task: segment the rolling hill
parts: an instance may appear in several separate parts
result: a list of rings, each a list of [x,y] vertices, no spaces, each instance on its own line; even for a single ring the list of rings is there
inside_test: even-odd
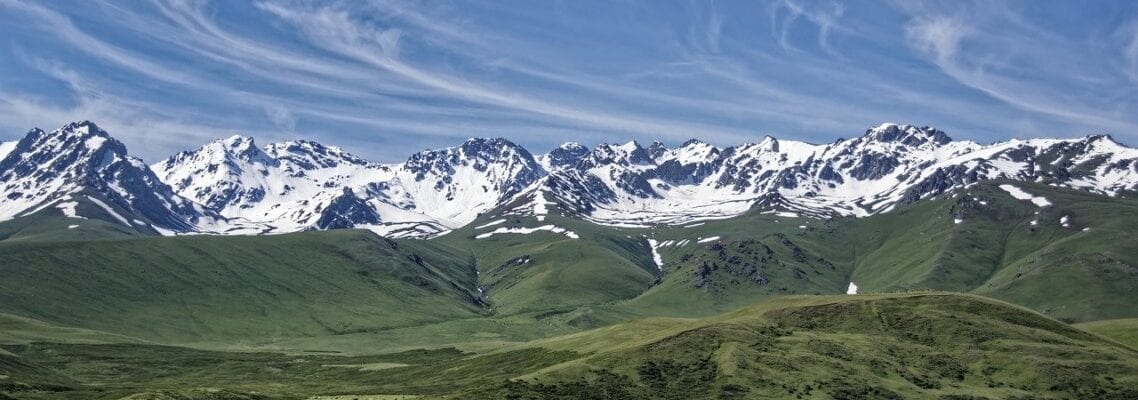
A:
[[[1019,307],[975,296],[940,293],[917,293],[896,295],[830,296],[786,296],[703,319],[656,318],[645,319],[475,354],[448,349],[412,351],[374,356],[216,352],[150,345],[92,344],[28,344],[3,346],[3,368],[44,368],[74,380],[48,384],[48,375],[10,375],[7,395],[25,399],[301,399],[317,396],[368,399],[429,398],[498,399],[678,398],[935,399],[1062,399],[1075,398],[1128,399],[1138,393],[1138,351]]]

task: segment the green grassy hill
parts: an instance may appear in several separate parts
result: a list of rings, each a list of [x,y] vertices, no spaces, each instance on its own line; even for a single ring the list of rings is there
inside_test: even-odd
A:
[[[1023,308],[974,296],[941,294],[850,296],[798,296],[781,298],[702,320],[650,320],[629,323],[535,343],[544,349],[587,351],[582,358],[534,372],[485,394],[502,398],[772,398],[848,399],[857,398],[999,399],[1012,398],[1131,398],[1138,394],[1138,353]]]
[[[1002,302],[969,295],[916,293],[895,295],[828,296],[786,296],[703,319],[657,318],[645,319],[476,354],[440,349],[367,356],[216,352],[139,344],[27,344],[2,346],[9,358],[75,381],[52,387],[27,377],[8,380],[16,388],[7,395],[23,399],[305,399],[314,396],[342,395],[346,398],[565,399],[619,398],[670,399],[730,398],[809,399],[1129,399],[1138,394],[1138,352],[1028,310]]]
[[[456,258],[429,242],[393,242],[360,230],[289,234],[269,237],[210,237],[142,238],[96,241],[1,241],[0,249],[0,312],[68,327],[91,329],[165,343],[208,343],[236,347],[289,338],[333,335],[410,326],[482,315],[489,313],[476,297],[474,270],[466,258]]]

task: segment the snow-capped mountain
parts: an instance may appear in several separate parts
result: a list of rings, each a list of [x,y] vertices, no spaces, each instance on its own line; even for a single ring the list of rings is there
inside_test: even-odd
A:
[[[387,165],[368,162],[336,148],[309,141],[292,141],[257,147],[252,138],[236,136],[208,144],[196,150],[183,152],[152,166],[153,170],[178,193],[227,218],[230,226],[215,229],[220,232],[287,232],[308,229],[365,228],[391,236],[420,236],[437,234],[469,223],[481,212],[491,209],[529,186],[544,173],[526,150],[503,139],[471,139],[459,147],[419,152],[402,164]]]
[[[309,228],[339,228],[356,227],[333,215],[356,202],[355,188],[366,190],[367,184],[389,180],[395,174],[386,166],[370,163],[335,148],[327,147],[313,142],[299,141],[272,144],[262,149],[249,137],[234,136],[207,144],[196,150],[182,152],[151,166],[152,170],[177,193],[227,218],[227,226],[214,227],[218,232],[249,233],[292,232]],[[354,219],[361,225],[379,222],[377,217]]]
[[[932,128],[888,123],[867,130],[862,137],[819,145],[768,137],[759,142],[721,149],[694,139],[673,150],[656,143],[646,149],[634,142],[619,146],[602,145],[568,163],[562,155],[558,163],[546,162],[552,172],[548,180],[549,192],[579,215],[594,222],[617,225],[675,224],[736,215],[756,207],[768,212],[821,217],[833,215],[864,216],[882,212],[982,180],[1003,178],[1064,185],[1110,195],[1138,189],[1138,150],[1122,146],[1108,136],[1093,136],[1072,140],[1039,139],[1006,141],[985,146],[969,141],[954,141],[943,132]],[[577,153],[583,154],[578,145],[567,145]]]
[[[0,220],[6,220],[40,211],[53,206],[73,218],[86,218],[76,213],[75,208],[79,201],[96,205],[118,222],[137,230],[165,232],[183,232],[191,230],[199,223],[212,218],[210,214],[176,194],[156,177],[142,161],[128,156],[126,147],[93,123],[85,121],[69,124],[50,133],[34,128],[21,141],[0,145]]]
[[[278,233],[312,229],[365,228],[387,236],[431,237],[465,225],[489,210],[540,217],[555,212],[607,225],[685,224],[700,220],[732,217],[750,210],[811,217],[869,216],[986,179],[1008,179],[1061,185],[1113,196],[1138,190],[1138,150],[1121,145],[1106,135],[1067,140],[1049,139],[1014,140],[987,145],[952,140],[943,130],[887,123],[867,130],[863,136],[821,145],[765,137],[760,142],[722,148],[693,139],[673,149],[657,142],[645,147],[633,141],[622,145],[601,144],[591,149],[571,142],[536,157],[520,146],[503,139],[471,139],[457,147],[419,152],[400,164],[379,164],[362,159],[337,148],[309,141],[290,141],[258,147],[252,138],[236,136],[177,154],[149,167],[126,155],[126,148],[89,122],[71,124],[51,133],[33,129],[22,141],[0,144],[0,218],[9,219],[66,201],[79,193],[92,193],[100,200],[162,233],[192,232],[226,234]]]

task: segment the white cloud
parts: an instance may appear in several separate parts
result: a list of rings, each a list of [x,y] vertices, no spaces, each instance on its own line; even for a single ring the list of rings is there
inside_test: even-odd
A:
[[[1138,84],[1138,21],[1135,21],[1131,26],[1132,33],[1128,44],[1123,51],[1123,57],[1125,61],[1125,65],[1127,76],[1136,84]]]
[[[269,120],[276,128],[291,132],[294,130],[297,122],[297,117],[286,108],[279,105],[266,105],[264,108],[266,116]]]
[[[912,20],[906,25],[905,31],[907,36],[918,50],[936,59],[938,63],[948,62],[955,58],[962,41],[970,34],[970,29],[963,23],[954,18],[943,16],[931,16],[929,17],[919,17]]]

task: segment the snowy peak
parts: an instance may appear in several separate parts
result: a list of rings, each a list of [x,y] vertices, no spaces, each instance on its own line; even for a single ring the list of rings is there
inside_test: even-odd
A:
[[[257,147],[253,138],[246,136],[235,135],[225,139],[214,142],[221,146],[226,154],[232,155],[233,157],[248,161],[263,161],[268,158],[261,149]]]
[[[602,144],[595,147],[585,158],[583,167],[589,168],[606,165],[630,166],[637,165],[655,165],[654,161],[648,151],[635,141],[631,141],[622,145]]]
[[[175,191],[214,211],[221,211],[232,205],[241,205],[258,202],[264,198],[269,188],[265,181],[279,164],[276,160],[257,147],[252,137],[233,136],[212,142],[192,151],[183,151],[152,167],[161,179],[173,187]]]
[[[9,174],[27,174],[36,173],[27,168],[46,168],[57,173],[81,173],[104,167],[113,159],[126,157],[126,147],[119,142],[110,138],[108,134],[93,123],[86,121],[69,124],[51,132],[46,132],[37,128],[30,131],[11,149],[10,154],[21,158],[6,158],[5,162],[0,163],[0,167],[6,164],[10,167],[23,166],[24,170],[8,171]]]
[[[424,151],[413,155],[400,169],[395,184],[407,201],[405,208],[436,218],[443,225],[456,228],[474,220],[479,213],[497,207],[520,193],[546,175],[546,171],[527,150],[507,140],[499,138],[472,138],[458,147]]]
[[[426,150],[412,156],[404,163],[403,168],[415,174],[418,180],[425,179],[428,175],[441,176],[448,176],[453,174],[456,168],[469,166],[479,171],[486,171],[492,165],[506,165],[511,169],[541,169],[531,154],[523,148],[505,139],[499,138],[471,138],[458,147],[435,150]]]
[[[714,146],[695,139],[691,139],[682,144],[679,148],[663,152],[658,156],[654,158],[658,164],[673,160],[682,165],[697,164],[715,162],[718,158],[720,154],[720,150]]]
[[[11,148],[7,157],[0,161],[0,182],[12,182],[18,180],[32,178],[37,183],[43,184],[53,180],[63,183],[80,184],[90,174],[96,174],[106,169],[113,163],[119,161],[126,161],[126,147],[119,142],[110,138],[104,131],[88,121],[69,124],[52,132],[46,132],[37,128],[30,131]],[[17,193],[6,192],[9,198]]]
[[[559,168],[574,165],[583,160],[586,156],[590,154],[590,150],[586,147],[574,142],[567,142],[552,150],[545,158],[547,165],[551,168]]]
[[[69,124],[51,132],[34,129],[15,145],[0,163],[0,192],[5,193],[0,207],[0,221],[36,212],[76,193],[84,192],[87,198],[98,199],[131,215],[132,219],[142,221],[142,228],[170,231],[185,231],[191,229],[202,214],[190,204],[177,196],[153,174],[141,160],[128,156],[126,147],[89,120]]]
[[[917,127],[910,125],[902,125],[894,123],[884,123],[876,127],[868,129],[865,134],[864,138],[868,140],[879,142],[898,143],[914,147],[926,144],[943,145],[953,141],[945,132],[929,127]]]
[[[354,165],[366,165],[370,163],[362,159],[333,146],[325,146],[317,142],[305,140],[294,140],[285,142],[269,144],[264,150],[271,158],[294,165],[297,169],[309,170],[321,168],[334,168],[345,164]]]
[[[377,208],[354,194],[387,198],[380,183],[390,180],[394,174],[388,166],[369,163],[338,148],[301,140],[270,144],[262,149],[249,137],[234,136],[212,142],[195,150],[182,152],[151,168],[179,194],[226,218],[228,222],[215,226],[202,228],[215,232],[251,232],[258,233],[287,232],[309,229],[325,229],[361,226],[379,221]]]
[[[757,151],[775,153],[779,153],[779,142],[776,138],[769,136],[765,136],[763,140],[753,146]]]

